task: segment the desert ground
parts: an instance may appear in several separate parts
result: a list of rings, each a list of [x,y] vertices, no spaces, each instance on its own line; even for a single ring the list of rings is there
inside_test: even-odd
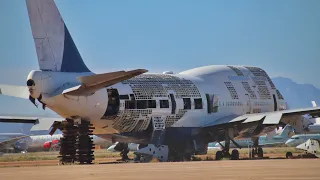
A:
[[[318,170],[320,166],[320,160],[316,159],[285,159],[281,160],[245,160],[233,161],[229,160],[217,161],[180,162],[174,163],[138,163],[116,164],[73,165],[59,166],[22,167],[14,167],[0,168],[0,176],[1,180],[19,180],[24,179],[29,180],[38,180],[75,179],[80,180],[103,179],[110,179],[114,180],[127,179],[133,180],[150,179],[156,180],[161,179],[181,179],[185,180],[208,179],[217,179],[230,180],[239,179],[252,180],[256,179],[269,180],[294,180],[298,179],[305,180],[316,180],[320,179]]]
[[[116,160],[120,159],[119,153],[112,153],[102,149],[95,151],[95,160],[93,165],[60,165],[57,158],[58,152],[39,152],[23,154],[6,154],[0,157],[0,180],[18,180],[23,179],[30,180],[55,179],[59,178],[68,179],[83,179],[87,180],[94,179],[128,179],[132,180],[137,179],[196,179],[221,179],[225,180],[232,179],[268,179],[281,180],[286,179],[290,180],[297,179],[307,180],[320,179],[320,175],[317,171],[320,166],[320,159],[285,159],[285,152],[290,151],[296,156],[303,152],[297,151],[293,148],[265,148],[264,150],[266,159],[260,160],[243,160],[233,161],[229,160],[215,161],[215,150],[210,150],[207,155],[197,156],[192,162],[169,162],[165,163],[161,162],[153,161],[149,163],[121,163]],[[248,149],[240,149],[240,157],[244,159],[248,157]],[[129,157],[133,157],[132,152]]]

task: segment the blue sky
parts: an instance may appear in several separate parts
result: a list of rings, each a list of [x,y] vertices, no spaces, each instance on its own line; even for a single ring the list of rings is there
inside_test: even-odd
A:
[[[178,72],[200,66],[216,64],[230,64],[259,66],[266,70],[272,77],[279,76],[288,77],[299,83],[310,83],[320,88],[318,68],[320,67],[320,0],[271,0],[267,1],[257,0],[226,0],[222,1],[212,0],[161,0],[155,1],[146,0],[124,1],[98,0],[93,1],[77,0],[55,0],[57,5],[74,40],[86,64],[92,71],[100,73],[124,69],[145,68],[152,72],[162,72],[168,70]],[[38,68],[37,60],[24,0],[0,0],[0,20],[1,24],[0,33],[0,83],[9,84],[24,85],[29,71]],[[7,107],[0,106],[5,111],[12,106],[27,106],[24,111],[29,112],[28,108],[34,109],[30,103],[12,98]],[[0,101],[8,101],[7,97],[1,97]]]

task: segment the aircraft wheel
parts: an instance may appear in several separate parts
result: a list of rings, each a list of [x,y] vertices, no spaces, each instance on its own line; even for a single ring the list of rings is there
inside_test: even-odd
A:
[[[221,160],[223,158],[223,154],[222,151],[218,151],[217,150],[215,159],[217,160]]]
[[[239,151],[235,149],[233,150],[232,151],[230,159],[233,160],[239,160]]]
[[[259,158],[263,158],[263,150],[260,146],[258,149],[258,153],[257,153]]]
[[[132,159],[136,162],[139,162],[141,159],[141,155],[139,155],[135,154],[134,157],[134,159]]]
[[[293,156],[292,152],[287,152],[286,154],[286,158],[289,159],[291,159]]]
[[[255,156],[257,153],[255,149],[252,149],[251,153],[253,158],[254,156],[255,158]]]

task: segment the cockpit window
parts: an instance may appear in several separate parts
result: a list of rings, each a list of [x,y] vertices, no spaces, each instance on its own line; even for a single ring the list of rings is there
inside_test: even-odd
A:
[[[291,137],[291,139],[299,139],[299,137]]]

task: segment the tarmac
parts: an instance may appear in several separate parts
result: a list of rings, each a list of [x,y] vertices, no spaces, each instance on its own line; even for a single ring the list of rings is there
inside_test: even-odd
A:
[[[137,163],[115,164],[74,165],[47,166],[17,167],[4,167],[0,168],[0,180],[20,180],[24,179],[41,180],[74,179],[81,180],[104,179],[120,180],[127,179],[134,180],[149,179],[147,180],[173,179],[177,180],[180,179],[187,180],[210,179],[231,180],[238,179],[253,180],[257,179],[268,180],[295,180],[299,179],[304,180],[320,180],[319,170],[320,164],[320,159],[290,159],[270,160],[243,160],[233,161],[229,160],[217,161],[180,162],[172,163]]]

